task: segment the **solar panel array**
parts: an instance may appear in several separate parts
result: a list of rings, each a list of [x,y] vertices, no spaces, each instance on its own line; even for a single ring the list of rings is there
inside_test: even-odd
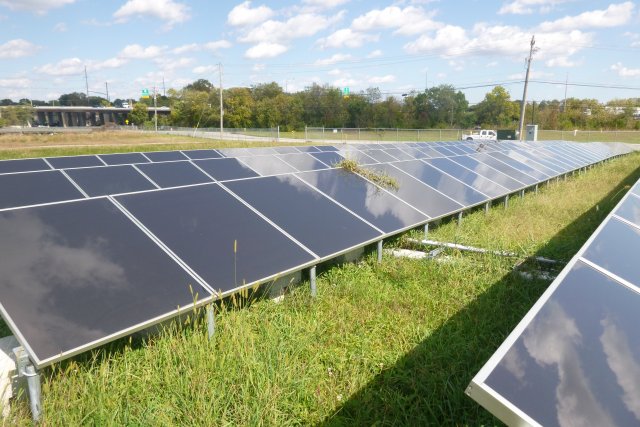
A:
[[[640,335],[637,330],[640,319],[640,267],[637,262],[640,245],[640,180],[605,220],[473,380],[467,391],[473,398],[509,425],[534,425],[557,426],[580,425],[640,425]]]
[[[629,151],[625,145],[559,143],[491,143],[445,142],[427,143],[220,149],[98,155],[0,161],[0,311],[37,367],[45,366],[171,317],[196,305],[204,304],[243,288],[304,269],[390,236],[566,174]],[[333,167],[343,158],[353,159],[372,171],[382,172],[396,179],[398,189],[383,189],[364,177]]]

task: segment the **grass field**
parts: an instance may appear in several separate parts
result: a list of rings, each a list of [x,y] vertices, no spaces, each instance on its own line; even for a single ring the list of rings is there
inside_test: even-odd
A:
[[[211,342],[200,317],[194,316],[170,323],[158,336],[127,338],[43,371],[43,425],[346,425],[494,425],[498,421],[463,394],[466,385],[549,284],[543,280],[528,281],[512,271],[517,260],[449,251],[439,262],[385,257],[380,265],[371,253],[358,263],[324,268],[318,276],[318,297],[311,300],[306,284],[294,289],[280,304],[269,300],[246,301],[232,297],[216,315],[217,331]],[[519,252],[522,256],[541,255],[568,261],[640,174],[640,154],[636,153],[590,170],[584,174],[541,188],[539,193],[511,199],[508,209],[496,204],[487,215],[479,211],[466,215],[460,227],[449,221],[429,233],[431,238]],[[8,424],[30,425],[28,404],[21,402],[13,406]],[[407,246],[401,237],[387,246]],[[422,237],[417,230],[408,236]]]

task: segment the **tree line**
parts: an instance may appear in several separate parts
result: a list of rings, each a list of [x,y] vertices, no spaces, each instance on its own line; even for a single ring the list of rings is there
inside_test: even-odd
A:
[[[469,128],[477,126],[493,128],[516,129],[520,113],[520,101],[511,99],[509,92],[503,86],[497,86],[487,93],[482,101],[471,106],[464,94],[450,85],[444,84],[421,91],[413,91],[397,96],[385,95],[377,88],[371,88],[344,96],[340,88],[315,83],[301,91],[293,93],[286,92],[275,81],[248,87],[236,87],[224,90],[223,95],[225,128],[267,128],[279,126],[284,131],[299,130],[305,127],[356,128]],[[544,129],[570,130],[575,129],[640,129],[640,117],[637,113],[640,99],[636,98],[613,100],[604,105],[593,99],[568,98],[566,102],[557,100],[528,104],[525,123],[537,123]],[[200,79],[178,90],[170,89],[166,96],[157,96],[156,105],[171,107],[171,115],[159,118],[159,125],[183,127],[218,127],[220,123],[219,90],[208,80]],[[0,110],[0,125],[23,124],[26,113],[31,105],[94,106],[120,106],[129,100],[116,99],[112,103],[103,98],[75,92],[60,96],[58,100],[50,102],[22,99],[16,103],[8,99],[0,100],[0,106],[14,106],[16,113],[10,113],[7,108]],[[153,98],[135,100],[130,119],[133,123],[142,125],[149,120],[146,108],[153,106]]]

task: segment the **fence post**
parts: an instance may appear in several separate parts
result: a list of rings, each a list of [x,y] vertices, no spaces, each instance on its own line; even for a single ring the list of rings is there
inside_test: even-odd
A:
[[[279,142],[280,138],[280,127],[278,124],[277,129],[277,142]]]
[[[399,130],[400,129],[396,128],[396,142],[399,142]]]
[[[325,129],[323,125],[322,130],[322,139],[324,142],[325,136]]]
[[[439,140],[442,141],[442,129],[440,129],[439,132]]]
[[[361,130],[359,127],[358,129],[358,141],[360,141],[361,134]]]
[[[305,135],[304,133],[305,137],[305,141],[309,140],[308,139],[307,129],[307,125],[305,125]]]
[[[418,129],[417,132],[417,141],[415,142],[420,142],[420,129]]]

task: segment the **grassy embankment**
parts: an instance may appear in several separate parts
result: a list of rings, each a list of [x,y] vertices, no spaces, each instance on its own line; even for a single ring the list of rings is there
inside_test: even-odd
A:
[[[297,287],[279,305],[266,299],[247,303],[237,298],[228,301],[229,309],[218,313],[215,339],[208,341],[206,326],[200,320],[170,324],[160,336],[119,341],[84,356],[43,371],[44,424],[49,425],[368,425],[469,425],[496,424],[496,420],[463,393],[470,380],[549,284],[543,280],[527,281],[511,271],[518,260],[448,251],[442,262],[384,258],[381,265],[370,255],[358,263],[329,268],[318,276],[318,297],[312,301],[306,286]],[[480,211],[466,215],[461,226],[446,222],[430,233],[430,238],[520,252],[524,258],[535,254],[568,261],[634,181],[640,177],[638,153],[595,168],[582,175],[541,188],[540,192],[511,200],[508,210],[497,204],[486,216]],[[30,424],[27,404],[17,404],[8,423]],[[403,246],[402,238],[389,245]],[[421,237],[417,231],[408,235]]]

